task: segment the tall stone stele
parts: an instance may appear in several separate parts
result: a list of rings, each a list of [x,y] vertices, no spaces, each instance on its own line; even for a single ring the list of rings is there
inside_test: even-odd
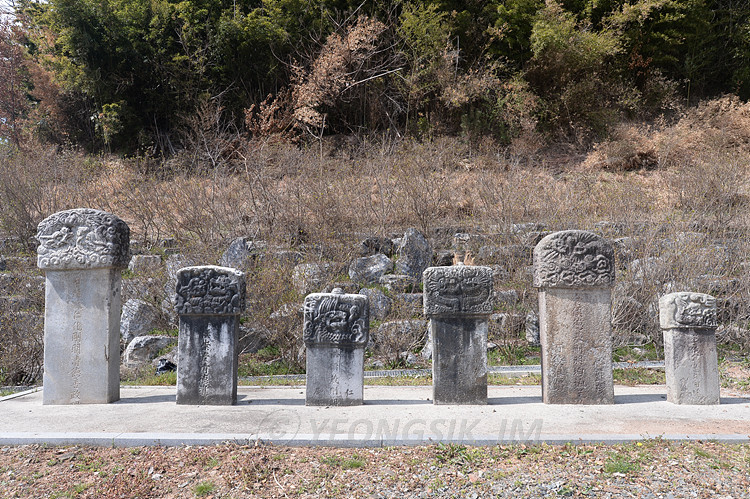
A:
[[[245,307],[246,285],[244,273],[232,268],[213,266],[197,266],[178,269],[175,300],[175,306],[179,319],[177,383],[177,404],[192,405],[234,405],[237,399],[238,342],[240,316]]]
[[[446,404],[487,404],[487,340],[489,316],[492,312],[492,291],[493,287],[492,270],[488,267],[460,265],[428,268],[423,272],[424,314],[430,321],[430,331],[433,343],[433,403],[437,405]]]
[[[330,293],[315,293],[307,296],[304,303],[304,321],[303,338],[307,349],[306,360],[306,406],[346,406],[361,405],[363,401],[364,367],[364,350],[369,338],[369,301],[365,295],[355,294],[344,294],[340,288],[336,288]]]
[[[542,392],[544,404],[613,404],[614,400],[612,363],[611,292],[615,278],[613,247],[605,240],[589,231],[569,230],[553,233],[543,238],[534,249],[534,266],[533,283],[539,290],[539,312],[542,367]]]
[[[720,386],[715,332],[717,327],[716,300],[711,296],[699,293],[679,292],[663,296],[659,301],[660,324],[664,339],[665,369],[668,401],[677,404],[710,405],[720,403]]]
[[[45,311],[43,404],[109,403],[120,399],[119,373],[120,359],[119,351],[121,300],[121,270],[127,267],[129,259],[129,226],[119,218],[106,212],[90,209],[73,209],[56,213],[42,221],[38,227],[38,267],[45,271]]]

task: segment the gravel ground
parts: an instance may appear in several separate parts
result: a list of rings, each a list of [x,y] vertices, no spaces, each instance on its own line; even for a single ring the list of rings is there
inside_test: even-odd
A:
[[[468,447],[449,445],[376,449],[291,448],[266,446],[160,447],[119,449],[101,448],[26,446],[0,448],[0,496],[5,497],[163,497],[360,497],[391,498],[454,497],[466,498],[495,497],[716,497],[731,498],[750,497],[750,445],[732,445],[709,442],[674,443],[657,439],[616,446],[597,445]]]

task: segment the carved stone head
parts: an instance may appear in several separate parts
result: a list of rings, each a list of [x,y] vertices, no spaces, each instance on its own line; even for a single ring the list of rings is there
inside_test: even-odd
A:
[[[568,230],[554,233],[543,238],[536,246],[533,253],[534,266],[533,285],[537,287],[548,288],[611,287],[615,282],[614,253],[613,248],[606,240],[591,232],[578,230]]]
[[[331,293],[314,293],[307,296],[304,303],[304,321],[303,338],[306,345],[311,346],[340,346],[363,347],[367,344],[369,337],[369,302],[367,296],[358,294],[345,294],[338,288]]]
[[[703,328],[712,329],[717,327],[716,300],[712,296],[700,293],[682,292],[667,294],[659,299],[659,307],[660,325],[662,329],[683,328]]]
[[[245,307],[246,286],[244,273],[232,268],[213,266],[184,267],[177,272],[175,307],[178,315],[240,315]]]
[[[58,212],[48,217],[38,225],[37,239],[40,244],[37,249],[38,257],[37,262],[39,269],[68,270],[102,268],[126,268],[130,259],[129,248],[129,226],[123,221],[114,215],[99,210],[79,208]]]
[[[423,272],[424,314],[429,317],[442,316],[457,316],[488,315],[492,313],[492,289],[493,285],[492,270],[488,267],[458,265],[447,267],[430,267]]]

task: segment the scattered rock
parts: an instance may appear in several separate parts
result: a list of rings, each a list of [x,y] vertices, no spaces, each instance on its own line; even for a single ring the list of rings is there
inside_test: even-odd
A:
[[[125,351],[123,358],[126,366],[131,367],[141,364],[149,363],[156,358],[161,350],[171,345],[176,344],[178,338],[167,336],[138,336],[131,341]]]
[[[381,277],[393,269],[393,263],[390,258],[380,253],[375,255],[367,257],[363,257],[353,260],[349,267],[349,275],[352,281],[356,283],[373,284],[378,283]]]
[[[395,266],[396,271],[400,274],[408,275],[417,281],[421,283],[423,271],[431,264],[432,256],[432,249],[428,240],[416,229],[410,227],[405,233],[396,251],[397,256]]]
[[[371,320],[384,320],[390,314],[393,302],[388,296],[379,289],[369,288],[363,288],[359,290],[359,294],[362,294],[368,297],[369,303],[370,316]]]
[[[359,247],[360,256],[371,256],[379,253],[388,256],[393,256],[395,248],[392,240],[384,237],[371,236],[360,242]]]
[[[314,263],[309,263],[305,264],[300,264],[295,266],[292,272],[292,279],[294,288],[299,294],[304,295],[321,291],[326,282],[326,276],[330,268],[330,264]]]
[[[540,346],[539,318],[536,312],[532,311],[527,314],[525,322],[525,335],[526,339],[530,346]]]
[[[398,274],[388,274],[383,276],[379,279],[379,283],[387,290],[392,293],[401,293],[410,291],[417,287],[417,281],[410,276]]]
[[[440,250],[436,252],[434,259],[435,261],[435,266],[449,266],[453,265],[453,261],[455,253],[453,251],[445,250]]]
[[[151,304],[139,299],[130,299],[123,305],[120,323],[121,340],[125,348],[136,336],[144,336],[158,326],[159,313]]]
[[[247,267],[249,260],[257,257],[265,252],[268,244],[264,241],[254,241],[246,237],[239,237],[234,240],[220,258],[219,265],[232,268],[242,269]]]

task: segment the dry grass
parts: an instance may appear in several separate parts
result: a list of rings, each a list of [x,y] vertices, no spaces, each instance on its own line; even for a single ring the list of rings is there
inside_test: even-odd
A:
[[[296,147],[274,140],[227,139],[228,130],[217,131],[221,144],[203,143],[204,153],[184,154],[171,160],[156,174],[148,161],[99,158],[37,146],[20,153],[1,152],[0,222],[6,234],[32,255],[36,223],[54,211],[83,205],[115,213],[127,221],[142,250],[160,251],[160,241],[173,237],[182,253],[196,261],[214,264],[228,244],[239,235],[267,242],[267,256],[248,263],[250,290],[249,323],[272,332],[286,359],[298,361],[300,318],[294,314],[271,318],[273,312],[301,301],[291,282],[292,267],[299,261],[332,263],[324,278],[329,283],[347,280],[346,266],[357,254],[357,243],[368,236],[398,237],[406,227],[416,227],[433,240],[436,247],[471,252],[477,264],[496,265],[505,272],[496,287],[519,290],[518,310],[523,313],[536,307],[536,297],[529,283],[530,251],[541,233],[513,230],[514,224],[534,222],[549,230],[577,228],[596,230],[617,243],[619,284],[614,291],[614,325],[626,344],[635,336],[659,344],[654,308],[657,297],[667,291],[688,289],[718,296],[723,322],[747,329],[750,288],[747,257],[750,247],[750,105],[726,97],[689,111],[672,125],[626,128],[593,151],[580,165],[562,170],[540,156],[526,161],[488,143],[477,149],[458,139],[440,138],[425,142],[384,137],[367,139],[321,155],[321,147]],[[483,235],[457,245],[451,238],[457,232]],[[194,136],[216,117],[207,108]],[[295,252],[296,258],[274,258],[282,250]]]

